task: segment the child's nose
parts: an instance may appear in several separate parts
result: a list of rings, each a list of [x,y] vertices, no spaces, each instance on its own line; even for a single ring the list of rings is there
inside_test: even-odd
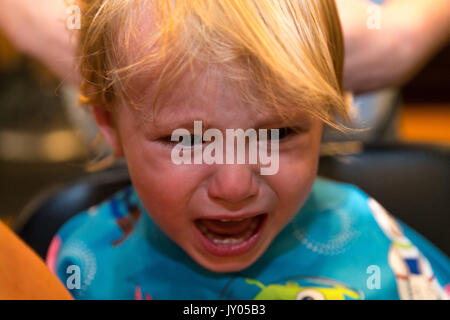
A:
[[[231,165],[222,165],[212,178],[212,180],[208,188],[208,194],[210,198],[226,201],[226,202],[236,204],[257,195],[258,193],[259,186],[254,174],[249,165],[237,164]]]

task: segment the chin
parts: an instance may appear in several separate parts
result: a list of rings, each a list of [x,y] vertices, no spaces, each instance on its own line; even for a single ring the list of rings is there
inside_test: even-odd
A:
[[[227,258],[231,261],[219,261],[215,262],[207,261],[195,261],[207,270],[218,273],[225,273],[238,272],[244,270],[250,266],[256,261],[258,257],[256,257],[249,261],[239,261],[239,258]]]

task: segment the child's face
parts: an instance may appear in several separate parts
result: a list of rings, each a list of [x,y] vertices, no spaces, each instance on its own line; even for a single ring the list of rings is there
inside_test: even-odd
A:
[[[194,120],[203,120],[203,130],[217,128],[225,135],[225,129],[272,129],[285,127],[275,113],[263,113],[240,101],[238,91],[230,86],[219,76],[215,77],[216,82],[201,76],[195,83],[186,75],[169,94],[161,98],[162,107],[155,120],[156,127],[152,121],[152,97],[145,102],[148,107],[138,111],[124,104],[118,106],[112,121],[109,113],[102,108],[96,108],[96,116],[103,133],[117,154],[126,158],[133,183],[140,198],[151,216],[164,232],[190,255],[197,263],[210,270],[218,272],[228,272],[241,270],[249,266],[258,259],[281,230],[301,207],[310,193],[317,170],[319,146],[322,126],[320,121],[305,116],[299,125],[303,132],[284,135],[282,129],[279,144],[279,169],[276,175],[261,175],[259,164],[189,164],[175,165],[171,159],[171,152],[176,143],[169,143],[174,129],[185,128],[192,132]]]

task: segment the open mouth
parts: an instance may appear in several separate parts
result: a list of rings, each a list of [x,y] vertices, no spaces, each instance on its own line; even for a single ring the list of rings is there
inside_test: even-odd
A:
[[[215,255],[222,256],[227,256],[243,254],[251,249],[256,245],[266,220],[267,214],[261,214],[256,216],[242,219],[197,219],[195,222],[201,242],[207,251]]]

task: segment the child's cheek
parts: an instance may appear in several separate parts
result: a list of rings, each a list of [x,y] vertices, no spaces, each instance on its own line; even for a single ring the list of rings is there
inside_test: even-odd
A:
[[[127,158],[130,174],[137,192],[145,207],[157,224],[167,232],[171,236],[183,230],[183,226],[188,222],[189,218],[186,214],[190,201],[191,196],[201,182],[202,176],[198,166],[188,165],[182,165],[178,166],[174,164],[162,154],[158,154],[156,148],[151,148],[147,149],[143,148],[140,152],[131,153]]]
[[[283,212],[283,215],[292,215],[296,213],[304,203],[309,195],[317,173],[318,159],[316,148],[310,149],[301,149],[290,153],[280,154],[280,166],[278,174],[273,176],[268,176],[267,181],[279,198],[279,212]]]

